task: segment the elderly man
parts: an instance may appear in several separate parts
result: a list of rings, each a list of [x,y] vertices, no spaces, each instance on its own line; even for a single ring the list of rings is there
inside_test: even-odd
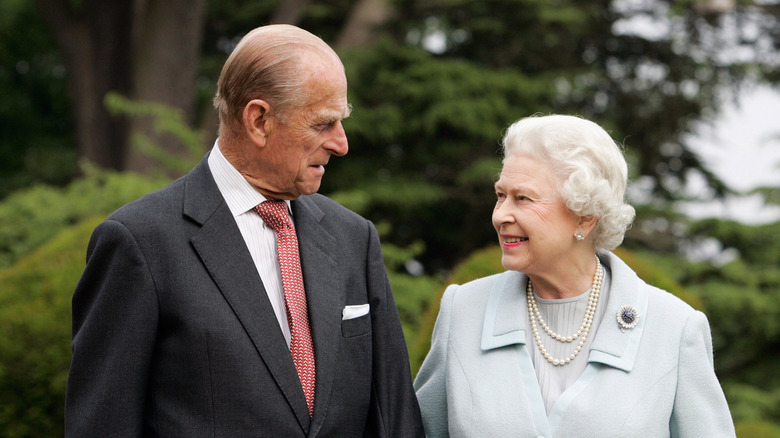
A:
[[[258,28],[246,35],[227,60],[220,76],[215,104],[220,116],[220,137],[207,157],[183,178],[118,210],[96,228],[88,247],[87,266],[73,296],[73,355],[68,384],[65,427],[67,436],[129,436],[410,437],[423,435],[418,405],[413,391],[404,337],[383,263],[377,232],[370,222],[316,193],[331,155],[344,156],[349,148],[341,120],[350,114],[344,68],[336,53],[319,38],[294,26],[276,25]]]

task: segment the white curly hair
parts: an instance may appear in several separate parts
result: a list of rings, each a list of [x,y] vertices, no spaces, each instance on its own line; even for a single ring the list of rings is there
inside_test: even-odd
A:
[[[595,123],[579,117],[566,115],[536,115],[518,120],[509,127],[502,141],[504,160],[513,155],[527,155],[549,164],[559,180],[558,191],[565,205],[578,216],[594,216],[599,220],[591,233],[597,250],[612,250],[620,245],[635,216],[635,209],[625,202],[628,167],[621,148],[604,129]]]

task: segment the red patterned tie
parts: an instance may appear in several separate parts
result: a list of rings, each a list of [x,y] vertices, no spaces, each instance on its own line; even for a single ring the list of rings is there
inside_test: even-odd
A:
[[[277,245],[287,316],[291,334],[291,355],[303,389],[310,417],[313,411],[315,386],[315,365],[313,345],[307,311],[307,302],[302,277],[297,236],[289,217],[286,203],[282,201],[265,201],[255,207],[262,219],[277,233]]]

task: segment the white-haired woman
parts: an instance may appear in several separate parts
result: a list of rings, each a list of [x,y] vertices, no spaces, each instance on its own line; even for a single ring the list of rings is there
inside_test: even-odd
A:
[[[706,317],[671,294],[646,284],[623,262],[610,251],[620,244],[634,216],[634,209],[623,201],[628,171],[623,154],[611,137],[595,123],[573,116],[554,115],[523,118],[510,127],[503,141],[504,157],[502,173],[495,187],[497,199],[492,218],[502,250],[502,263],[507,272],[448,288],[443,296],[430,351],[415,382],[428,437],[718,437],[735,435],[729,409],[714,371],[710,331]]]

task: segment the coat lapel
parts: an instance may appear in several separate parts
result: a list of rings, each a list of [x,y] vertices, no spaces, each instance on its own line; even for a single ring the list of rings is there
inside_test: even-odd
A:
[[[507,271],[499,276],[491,291],[488,301],[484,318],[481,345],[482,351],[503,347],[514,344],[526,344],[526,329],[525,318],[517,317],[526,313],[525,295],[520,292],[525,276],[519,272]]]
[[[481,345],[482,350],[486,352],[493,349],[515,345],[517,354],[517,367],[513,362],[505,372],[514,374],[514,380],[522,381],[528,408],[533,419],[536,430],[544,436],[551,436],[551,426],[547,416],[540,388],[533,365],[530,348],[535,346],[526,346],[527,328],[526,322],[527,306],[523,285],[525,281],[525,275],[514,271],[508,271],[499,275],[497,280],[491,290],[487,303],[483,325]],[[503,381],[511,380],[504,377]],[[519,404],[516,408],[521,409]]]
[[[242,236],[210,173],[206,157],[185,179],[184,215],[201,225],[201,229],[191,238],[192,245],[228,303],[245,329],[267,367],[293,409],[303,430],[308,430],[310,421],[302,389],[290,355],[264,288]]]
[[[340,272],[339,263],[333,250],[339,242],[320,223],[325,213],[309,198],[304,196],[291,203],[299,245],[303,275],[315,352],[316,376],[315,403],[312,427],[308,436],[315,436],[325,417],[333,381],[341,331],[342,310],[346,299],[338,272]]]
[[[598,362],[628,372],[633,368],[644,328],[644,322],[647,316],[648,297],[642,281],[625,263],[611,252],[604,256],[600,257],[604,265],[610,269],[611,275],[611,283],[607,308],[591,346],[591,351],[589,357],[589,362]],[[622,305],[632,305],[639,311],[639,321],[636,327],[625,331],[621,331],[617,321],[617,313]]]

